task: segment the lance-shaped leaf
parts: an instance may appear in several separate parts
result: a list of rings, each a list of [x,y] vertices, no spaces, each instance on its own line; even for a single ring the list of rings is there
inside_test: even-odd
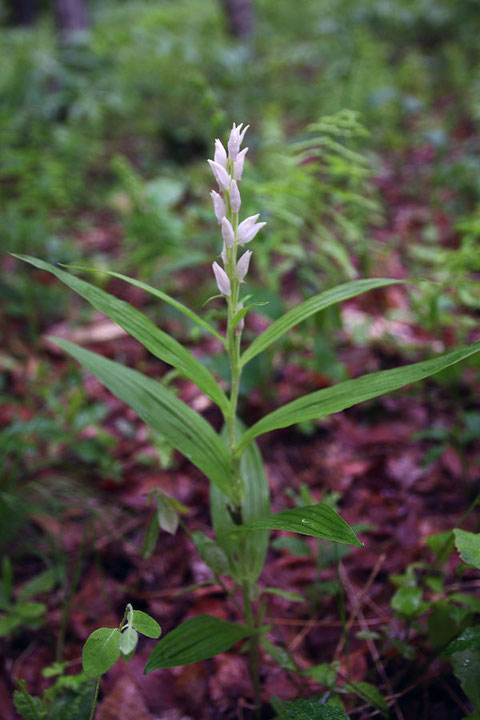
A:
[[[145,666],[144,675],[158,669],[179,666],[207,659],[230,649],[234,644],[248,636],[250,632],[246,626],[221,620],[215,617],[206,615],[198,615],[182,623],[164,637],[153,650]]]
[[[25,255],[14,255],[40,269],[50,272],[88,301],[91,305],[111,319],[137,340],[154,355],[177,369],[190,379],[224,411],[228,411],[228,403],[227,398],[210,372],[177,341],[169,335],[158,328],[145,316],[138,310],[126,302],[111,295],[91,284],[44,261]]]
[[[229,500],[218,488],[212,485],[210,489],[210,509],[213,525],[218,543],[232,561],[235,556],[236,562],[231,564],[238,569],[239,576],[236,578],[241,582],[247,579],[250,583],[254,582],[262,571],[268,547],[269,537],[269,531],[257,532],[244,538],[241,549],[236,538],[230,534],[230,530],[234,525],[228,508]],[[242,504],[242,518],[247,522],[266,515],[270,512],[270,493],[262,458],[256,443],[251,443],[241,458],[240,471],[245,488],[245,497]],[[236,431],[238,438],[244,427],[242,423],[237,418]],[[225,427],[221,434],[226,446],[229,441]]]
[[[202,417],[156,381],[134,370],[107,359],[68,341],[56,338],[49,338],[76,359],[99,379],[111,392],[128,405],[154,430],[166,437],[170,444],[204,472],[206,476],[226,494],[230,494],[230,462],[227,449],[213,429]]]
[[[257,436],[272,430],[289,426],[299,422],[316,419],[338,412],[362,402],[388,393],[409,384],[426,378],[480,351],[480,341],[469,346],[429,360],[389,370],[380,371],[338,384],[304,396],[287,404],[261,419],[243,434],[237,446],[236,452],[239,453]]]
[[[362,548],[362,544],[348,524],[329,506],[324,503],[312,506],[298,507],[271,514],[251,521],[238,526],[232,526],[231,533],[248,532],[263,529],[274,529],[287,531],[337,542],[351,544]]]
[[[213,335],[224,344],[226,340],[222,336],[213,326],[192,310],[182,303],[164,292],[146,283],[117,272],[79,266],[67,266],[71,269],[86,272],[98,272],[120,279],[143,290],[165,302],[188,317],[194,322],[205,330]]]
[[[395,284],[401,283],[401,280],[377,278],[359,280],[346,283],[325,291],[303,302],[272,323],[263,333],[256,338],[242,355],[241,362],[244,365],[293,327],[312,315],[332,305],[361,294],[369,290]]]

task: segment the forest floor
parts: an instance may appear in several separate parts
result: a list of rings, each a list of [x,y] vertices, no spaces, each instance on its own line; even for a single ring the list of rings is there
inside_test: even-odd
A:
[[[331,546],[307,539],[303,548],[284,547],[277,541],[270,550],[260,584],[302,594],[305,602],[292,602],[270,594],[265,622],[272,625],[272,639],[288,649],[300,669],[338,659],[340,678],[373,682],[391,701],[392,716],[398,719],[455,720],[469,713],[461,691],[448,666],[437,660],[428,665],[428,650],[420,630],[398,619],[389,604],[395,589],[389,576],[404,573],[410,563],[433,562],[425,537],[455,527],[478,489],[480,449],[477,441],[461,448],[453,441],[444,445],[430,463],[424,463],[436,442],[415,436],[436,427],[452,438],[461,431],[464,411],[479,411],[479,377],[473,368],[463,367],[460,379],[453,385],[432,380],[338,414],[303,430],[292,428],[263,436],[259,443],[266,465],[275,510],[291,507],[303,482],[317,501],[334,492],[341,515],[352,525],[361,525],[360,537],[365,546],[340,555],[337,567]],[[85,482],[89,492],[65,507],[60,518],[34,512],[30,520],[33,537],[42,537],[46,553],[50,545],[62,550],[72,587],[63,652],[71,672],[81,671],[81,649],[86,637],[98,626],[117,626],[127,601],[148,612],[160,623],[164,634],[186,618],[204,612],[225,619],[236,620],[235,610],[215,583],[188,590],[209,577],[211,572],[196,554],[187,534],[180,529],[174,537],[163,533],[151,558],[141,558],[141,548],[151,509],[147,502],[151,489],[160,488],[191,509],[185,519],[190,530],[209,531],[208,481],[176,452],[166,470],[160,468],[145,425],[91,376],[85,377],[87,399],[104,404],[108,411],[101,428],[113,439],[111,453],[120,473],[120,480],[93,468]],[[246,657],[236,649],[207,661],[141,676],[153,642],[145,639],[129,664],[118,662],[102,681],[98,720],[206,720],[253,717]],[[382,319],[385,308],[408,308],[408,290],[394,286],[342,304],[344,328],[338,335],[338,356],[351,377],[411,361],[456,343],[453,331],[437,339],[416,324],[415,318],[393,325]],[[103,317],[94,314],[88,324],[73,330],[67,321],[46,329],[34,355],[12,323],[10,353],[21,360],[9,370],[7,382],[16,404],[1,408],[1,425],[13,421],[24,398],[23,419],[34,417],[36,410],[28,396],[40,357],[47,357],[51,374],[43,383],[58,382],[70,365],[44,337],[59,334],[151,374],[164,374],[165,367]],[[30,692],[40,692],[48,683],[40,671],[54,660],[65,597],[60,589],[49,593],[45,623],[39,630],[24,630],[2,640],[3,674],[0,678],[0,704],[3,720],[16,719],[10,699],[14,677],[25,678]],[[429,160],[426,153],[395,171],[393,163],[378,182],[389,214],[383,233],[395,233],[407,241],[429,217],[443,232],[450,233],[448,217],[403,193],[412,171],[421,177]],[[254,422],[266,409],[322,387],[327,379],[302,367],[286,363],[269,388],[269,398],[256,389],[243,403],[242,416],[246,423]],[[286,700],[321,692],[323,687],[308,677],[280,669],[266,654],[262,659],[262,695],[266,704],[271,694]],[[176,384],[181,398],[199,411],[218,428],[220,419],[214,407],[190,382]],[[71,448],[59,447],[56,467],[39,469],[32,481],[78,474]],[[37,553],[23,554],[15,566],[17,590],[43,568]],[[371,319],[371,342],[360,347],[352,343],[351,330],[364,316]],[[140,307],[146,300],[137,290],[113,282],[109,288]],[[415,646],[415,658],[406,661],[395,648],[392,638]],[[388,268],[397,277],[407,276],[400,253],[388,259]],[[349,640],[344,642],[338,579],[342,583]],[[350,717],[364,720],[377,714],[365,705],[352,711]],[[117,229],[107,225],[95,229],[96,237],[117,237]],[[448,569],[448,585],[454,589],[456,561]],[[190,270],[182,276],[186,286],[196,277]]]

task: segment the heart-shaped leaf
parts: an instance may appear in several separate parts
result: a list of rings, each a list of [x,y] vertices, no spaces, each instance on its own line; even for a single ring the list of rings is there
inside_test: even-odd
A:
[[[82,655],[82,663],[84,672],[90,677],[97,677],[105,673],[113,666],[120,656],[120,650],[119,646],[121,637],[121,632],[116,628],[99,628],[92,633],[88,638],[83,648]]]
[[[138,610],[133,610],[133,619],[132,623],[134,628],[144,636],[155,639],[161,636],[161,628],[157,621],[155,620],[146,613]]]

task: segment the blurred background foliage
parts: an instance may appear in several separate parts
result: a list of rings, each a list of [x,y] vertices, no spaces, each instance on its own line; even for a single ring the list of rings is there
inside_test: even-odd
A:
[[[269,301],[257,311],[273,319],[285,310],[285,291],[298,299],[354,277],[387,274],[437,280],[412,289],[410,311],[428,334],[442,339],[448,331],[463,340],[475,324],[478,310],[480,167],[480,146],[476,129],[480,116],[480,18],[476,0],[232,0],[23,0],[16,2],[0,0],[2,39],[0,46],[0,192],[3,250],[29,253],[55,263],[72,263],[122,271],[161,286],[199,310],[214,291],[209,265],[220,247],[209,195],[211,177],[206,163],[215,136],[224,138],[233,120],[250,123],[248,167],[242,189],[244,215],[260,211],[268,223],[256,248],[248,285],[255,301]],[[1,259],[4,277],[0,287],[3,341],[14,323],[19,335],[0,358],[6,377],[31,342],[40,342],[42,331],[64,318],[83,323],[90,315],[57,283],[20,265],[6,254]],[[33,377],[32,388],[45,416],[15,424],[0,440],[5,466],[5,491],[8,495],[12,476],[28,464],[33,442],[45,463],[53,442],[66,443],[65,432],[82,433],[67,417],[71,396],[69,380],[61,380],[61,408],[57,408],[49,381],[42,390]],[[280,349],[281,365],[288,359],[335,380],[345,377],[345,369],[324,339],[342,326],[338,308],[310,320],[298,336],[292,333]],[[248,365],[242,393],[267,385],[273,356]],[[106,438],[98,438],[92,457],[104,457]],[[227,372],[221,357],[209,360],[221,375]],[[155,306],[154,319],[169,318],[168,310]],[[196,267],[195,283],[181,274]],[[203,310],[214,319],[218,309],[208,304]],[[108,278],[98,273],[90,277],[106,286]],[[356,322],[356,341],[362,334],[363,323]],[[401,309],[392,309],[392,318],[402,319]],[[79,440],[76,452],[87,452]]]
[[[7,252],[28,253],[52,262],[82,265],[128,273],[173,294],[213,320],[222,318],[216,306],[203,304],[215,291],[209,266],[221,247],[209,195],[212,179],[205,159],[213,154],[213,138],[225,138],[232,121],[249,123],[247,167],[242,184],[242,215],[260,212],[268,224],[256,243],[248,286],[259,313],[274,319],[291,303],[352,278],[380,275],[436,280],[409,288],[409,307],[383,305],[391,353],[409,354],[409,336],[395,337],[395,321],[414,322],[431,348],[466,340],[478,324],[480,256],[480,17],[478,0],[121,0],[76,0],[78,17],[66,17],[64,0],[0,0],[0,208],[1,212],[0,355],[0,548],[5,556],[0,577],[0,636],[43,625],[45,604],[30,599],[56,588],[62,603],[62,625],[55,654],[61,659],[70,603],[82,564],[82,552],[72,563],[55,520],[66,515],[79,521],[86,544],[92,515],[106,510],[91,500],[89,486],[121,482],[125,470],[116,453],[118,441],[133,438],[137,428],[122,416],[106,430],[104,421],[111,409],[85,389],[80,371],[70,366],[57,373],[43,357],[42,334],[65,319],[71,327],[91,323],[91,313],[57,282],[14,261]],[[349,376],[334,347],[343,318],[337,308],[310,319],[269,354],[248,364],[243,380],[243,399],[255,388],[268,403],[289,362],[311,388]],[[155,321],[171,326],[183,341],[199,339],[169,308],[156,304],[146,309]],[[162,438],[149,436],[145,465],[170,467],[175,460]],[[361,345],[372,340],[367,314],[352,316],[349,341]],[[228,376],[223,358],[205,358],[221,376]],[[442,446],[457,442],[446,432],[431,437]],[[263,317],[245,328],[247,339],[262,327]],[[467,424],[460,412],[454,430],[463,438]],[[14,598],[13,581],[27,581],[23,595]],[[108,286],[112,280],[97,272],[87,279]],[[120,342],[116,356],[124,361],[126,350]],[[459,369],[448,387],[453,396]],[[17,542],[10,561],[5,549]]]

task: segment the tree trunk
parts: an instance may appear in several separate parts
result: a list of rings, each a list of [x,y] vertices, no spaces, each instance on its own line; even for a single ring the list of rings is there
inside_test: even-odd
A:
[[[70,45],[74,39],[74,37],[77,33],[88,29],[89,25],[88,15],[84,0],[55,0],[55,11],[56,25],[62,42],[66,45]]]
[[[252,0],[222,0],[228,20],[229,29],[232,35],[236,37],[247,37],[252,34],[254,27],[254,17],[252,4]]]

